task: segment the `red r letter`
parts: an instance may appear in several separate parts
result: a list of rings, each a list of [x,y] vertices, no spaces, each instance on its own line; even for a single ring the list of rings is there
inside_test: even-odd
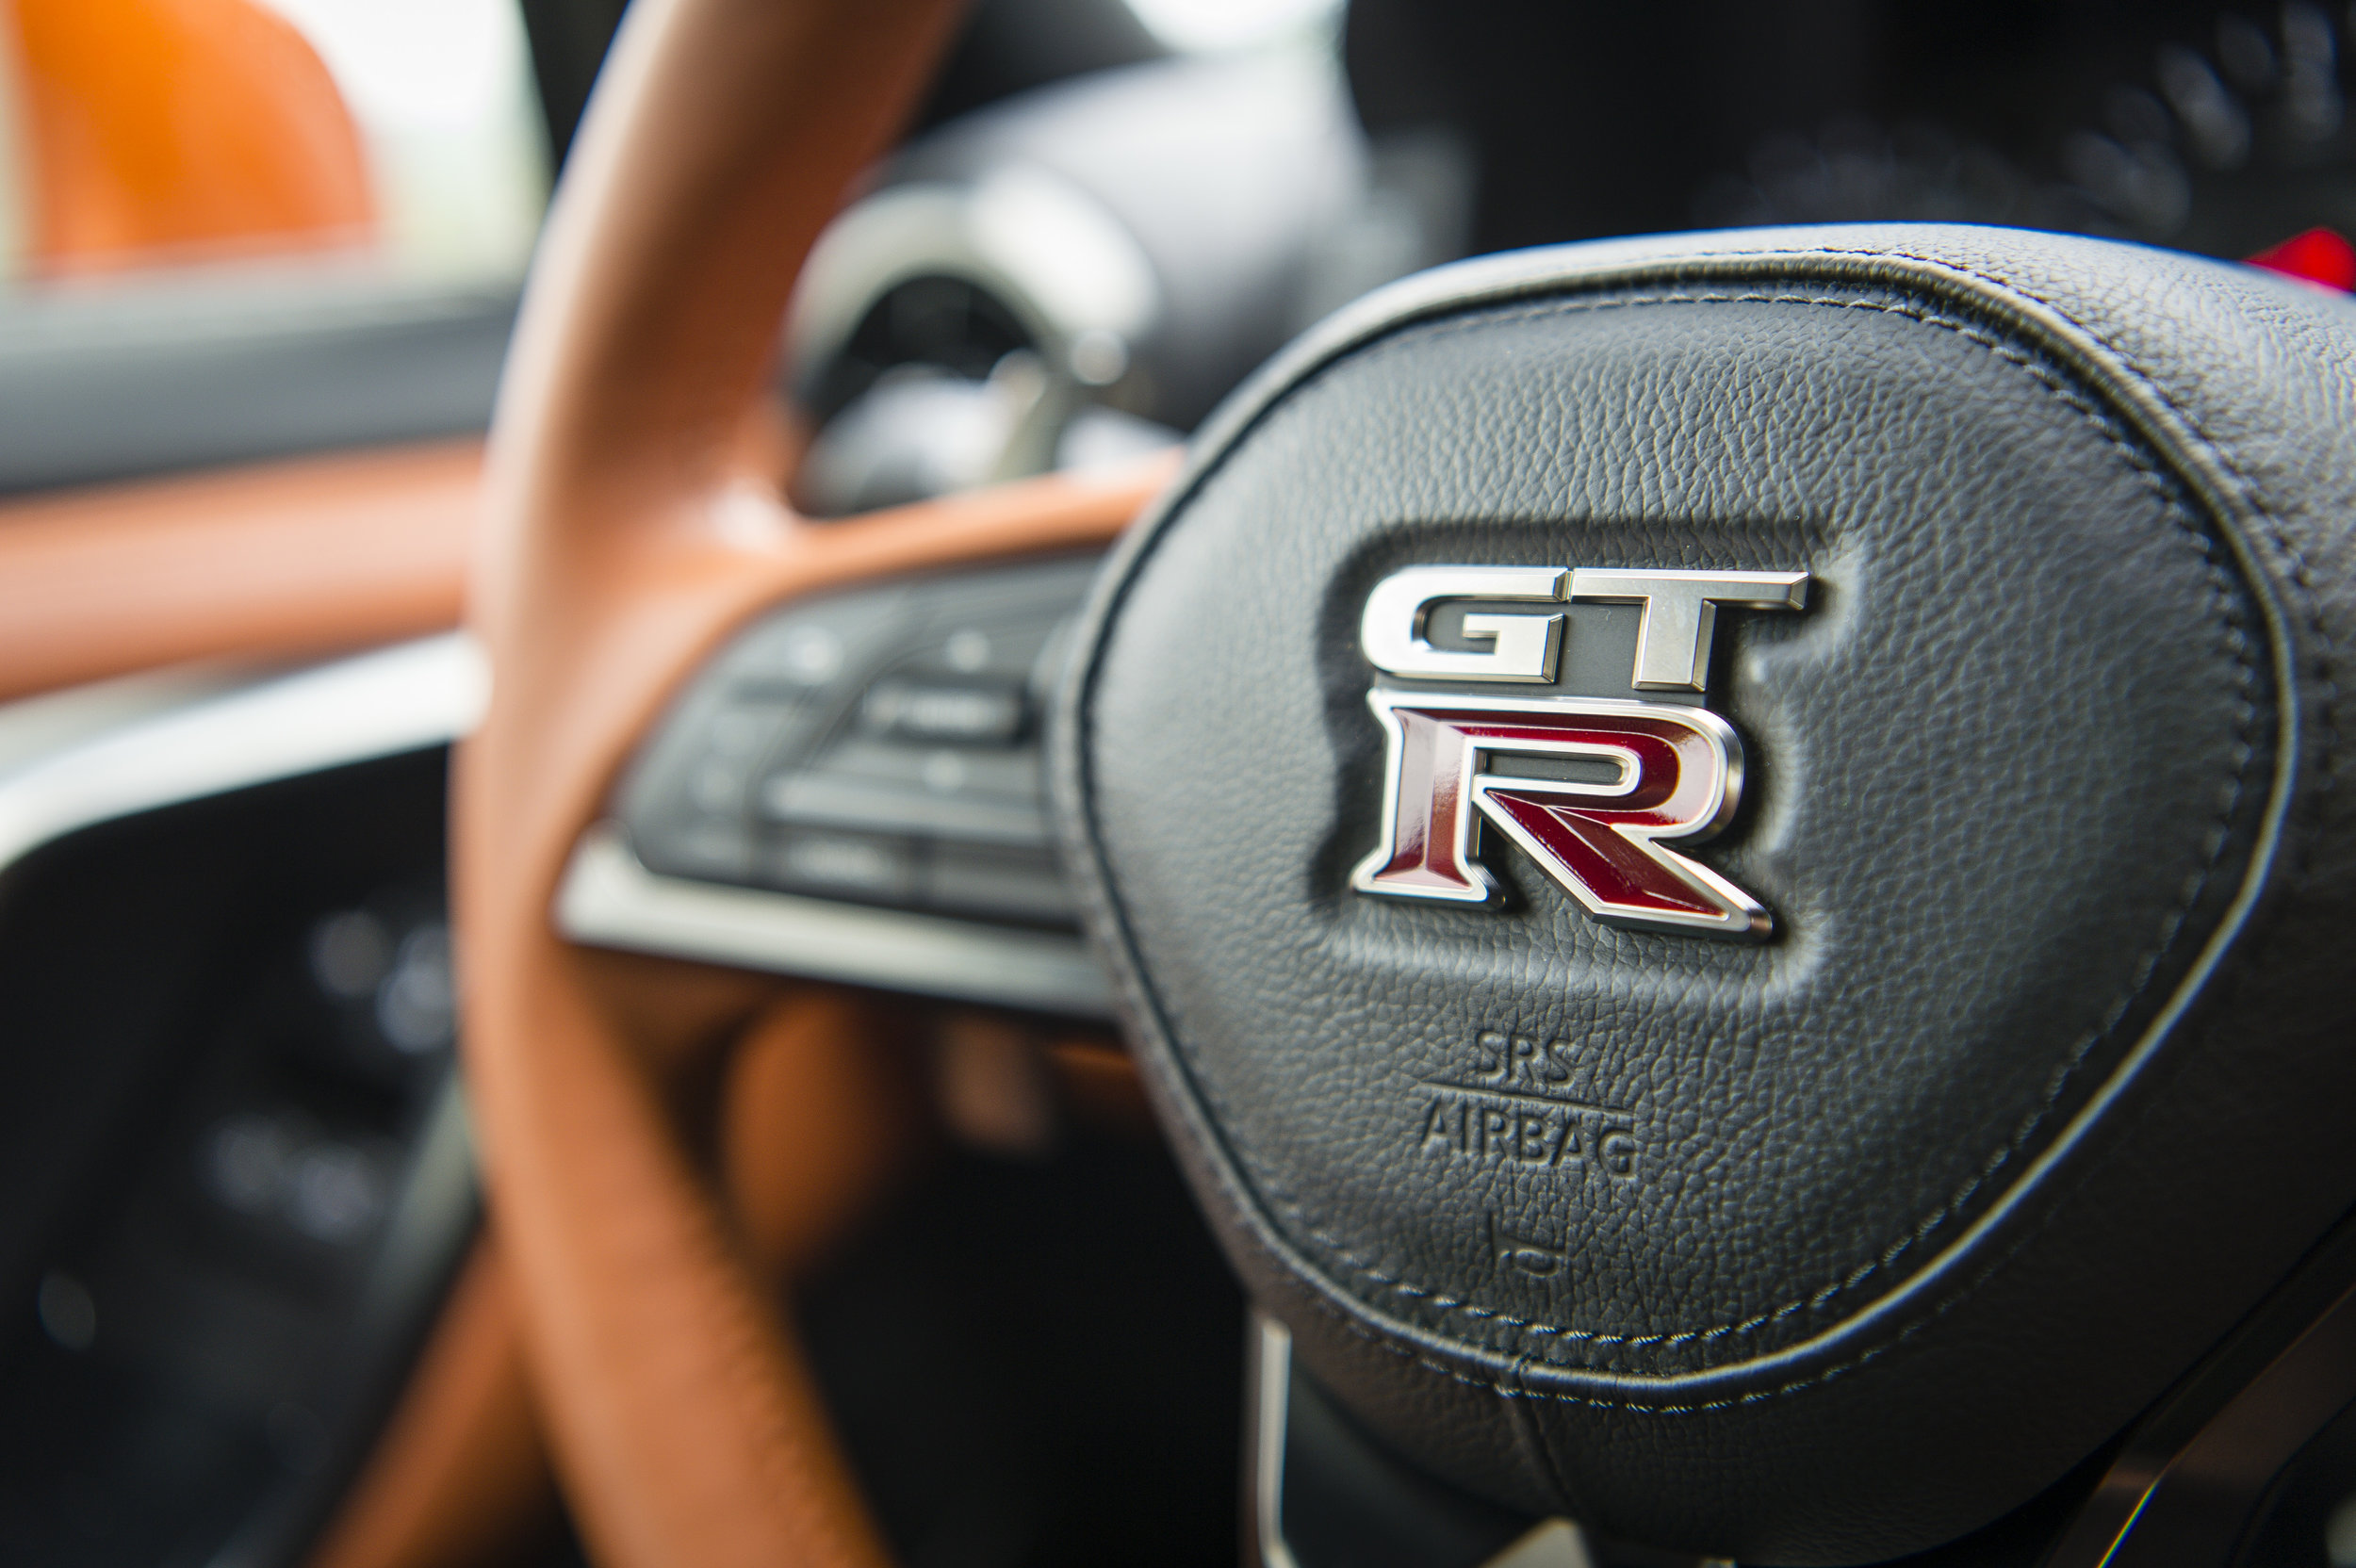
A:
[[[1706,839],[1726,824],[1738,804],[1742,774],[1741,743],[1729,725],[1702,708],[1622,700],[1464,698],[1378,689],[1368,698],[1389,739],[1384,841],[1352,874],[1361,892],[1483,905],[1499,895],[1494,877],[1471,858],[1477,811],[1513,841],[1595,917],[1617,924],[1756,939],[1771,929],[1768,913],[1750,894],[1667,844]],[[1607,784],[1518,777],[1483,771],[1484,759],[1499,755],[1561,757],[1614,764],[1620,776]]]

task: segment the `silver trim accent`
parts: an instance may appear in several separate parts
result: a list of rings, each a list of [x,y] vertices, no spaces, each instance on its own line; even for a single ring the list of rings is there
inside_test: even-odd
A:
[[[463,633],[448,633],[294,672],[257,676],[221,664],[186,664],[0,704],[0,870],[80,829],[187,802],[450,743],[474,727],[488,698],[488,672],[478,646]],[[462,1086],[448,1073],[412,1149],[401,1192],[346,1335],[347,1363],[333,1385],[339,1446],[373,1442],[377,1403],[407,1348],[407,1334],[442,1286],[470,1232],[477,1198]],[[291,1560],[361,1457],[361,1449],[338,1447],[317,1474],[287,1478],[267,1493],[209,1561],[217,1568]]]
[[[1544,1520],[1483,1564],[1481,1568],[1596,1568],[1596,1561],[1580,1528],[1560,1517]],[[1728,1560],[1697,1560],[1693,1568],[1734,1568]]]
[[[1488,645],[1472,650],[1440,650],[1428,642],[1431,607],[1446,598],[1556,603],[1567,598],[1572,573],[1563,568],[1429,565],[1405,568],[1383,580],[1369,594],[1361,619],[1361,646],[1375,668],[1404,678],[1542,683],[1555,679],[1563,628],[1563,615],[1471,613],[1463,618],[1465,640]]]
[[[478,646],[463,633],[450,633],[259,681],[115,727],[52,751],[0,777],[0,869],[80,828],[184,802],[451,742],[473,727],[488,697],[488,672]]]
[[[2211,1383],[2233,1372],[2230,1346],[2215,1374],[2196,1371],[2177,1396],[2165,1398],[2126,1444],[2043,1561],[2051,1568],[2202,1568],[2233,1560],[2257,1526],[2261,1502],[2308,1443],[2356,1400],[2356,1285],[2336,1291],[2329,1305],[2271,1358],[2211,1409]],[[2345,1278],[2347,1245],[2342,1239],[2340,1271]],[[2187,1405],[2201,1412],[2191,1420],[2184,1413]]]
[[[1282,1532],[1284,1462],[1287,1435],[1291,1377],[1291,1336],[1287,1326],[1254,1308],[1247,1344],[1249,1411],[1250,1541],[1256,1553],[1256,1568],[1302,1568]],[[1595,1559],[1580,1527],[1567,1520],[1557,1517],[1542,1520],[1482,1564],[1481,1568],[1595,1568]],[[1712,1560],[1703,1560],[1694,1568],[1719,1568]]]
[[[1257,1550],[1257,1568],[1301,1568],[1282,1532],[1284,1462],[1289,1409],[1291,1335],[1286,1325],[1255,1309],[1248,1347],[1252,1410],[1251,1414],[1252,1541]]]
[[[1642,604],[1633,685],[1637,691],[1704,692],[1719,605],[1762,611],[1805,609],[1810,574],[1804,572],[1582,569],[1573,571],[1570,598]]]
[[[1719,606],[1768,611],[1805,609],[1811,574],[1784,572],[1479,566],[1451,564],[1407,567],[1383,580],[1369,594],[1361,618],[1361,645],[1370,664],[1392,675],[1421,679],[1552,682],[1563,629],[1562,615],[1469,613],[1462,624],[1466,640],[1488,645],[1472,650],[1439,650],[1428,642],[1426,629],[1432,606],[1448,598],[1541,603],[1579,601],[1634,603],[1642,607],[1632,680],[1634,691],[1704,692]]]
[[[639,860],[617,824],[596,825],[579,841],[555,901],[559,931],[577,941],[964,1000],[992,1002],[1100,1019],[1114,1015],[1111,988],[1086,945],[1076,938],[994,926],[941,916],[868,906],[657,874]]]
[[[1036,164],[1017,162],[970,183],[926,182],[892,187],[859,201],[829,224],[806,260],[788,316],[787,362],[807,375],[839,353],[873,303],[903,281],[933,274],[967,279],[995,294],[1036,335],[1054,369],[1096,385],[1092,358],[1109,361],[1117,348],[1122,360],[1163,315],[1162,290],[1153,265],[1130,230],[1096,198],[1060,175]]]

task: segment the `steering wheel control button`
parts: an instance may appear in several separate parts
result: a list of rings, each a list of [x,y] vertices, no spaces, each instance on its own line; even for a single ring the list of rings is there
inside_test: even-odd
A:
[[[643,825],[636,841],[642,859],[651,867],[680,875],[728,881],[742,880],[751,875],[755,853],[755,838],[744,821],[730,816],[702,816]]]
[[[767,819],[783,825],[834,826],[927,835],[960,841],[1043,847],[1051,838],[1043,806],[1035,799],[991,797],[936,789],[898,790],[858,775],[810,772],[781,775],[770,780],[763,790],[762,807]]]
[[[2149,1409],[2356,1205],[2356,1054],[2348,1051],[2342,935],[2356,900],[2356,818],[2342,802],[2356,482],[2356,332],[2343,303],[2196,258],[2046,234],[1914,225],[1653,238],[1485,258],[1369,297],[1294,346],[1204,427],[1176,484],[1124,543],[1090,598],[1047,730],[1065,865],[1193,1184],[1261,1308],[1288,1325],[1301,1365],[1390,1447],[1497,1502],[1703,1556],[1833,1565],[1922,1553],[2020,1508]]]
[[[937,842],[929,852],[922,879],[927,905],[944,911],[1066,926],[1075,919],[1072,894],[1055,858],[1047,853]]]
[[[894,902],[908,900],[915,890],[916,858],[908,841],[863,834],[802,830],[786,835],[773,852],[771,861],[776,883],[783,888],[844,894]]]
[[[951,634],[942,645],[942,658],[951,669],[967,674],[976,673],[988,667],[991,659],[993,645],[988,633],[976,628],[964,628]]]
[[[1484,819],[1598,919],[1626,926],[1755,939],[1770,935],[1773,922],[1756,898],[1670,844],[1706,841],[1732,819],[1741,799],[1744,752],[1733,727],[1703,709],[1641,701],[1462,697],[1378,683],[1367,699],[1387,738],[1382,843],[1350,878],[1360,893],[1494,906],[1503,890],[1474,857]],[[1427,680],[1553,682],[1565,616],[1464,612],[1455,628],[1469,651],[1434,647],[1430,612],[1442,600],[1607,600],[1641,603],[1630,685],[1636,690],[1704,692],[1719,606],[1794,610],[1805,606],[1808,573],[1521,569],[1474,566],[1415,566],[1386,577],[1368,596],[1360,631],[1362,650],[1378,672]],[[1502,775],[1486,766],[1506,758],[1583,760],[1604,767],[1602,779]]]
[[[861,709],[861,726],[865,730],[912,743],[1009,746],[1023,735],[1030,717],[1023,686],[1015,682],[951,681],[897,676],[878,681],[868,691]]]
[[[721,650],[681,694],[626,776],[615,806],[631,851],[642,867],[659,875],[990,923],[1070,929],[1072,900],[1056,865],[1039,764],[1038,714],[1068,639],[1066,629],[1093,574],[1092,560],[1068,558],[866,588],[787,606],[755,623]]]
[[[711,674],[744,694],[766,694],[786,699],[830,693],[871,662],[880,646],[908,633],[906,595],[892,588],[846,595],[757,623],[723,651]]]

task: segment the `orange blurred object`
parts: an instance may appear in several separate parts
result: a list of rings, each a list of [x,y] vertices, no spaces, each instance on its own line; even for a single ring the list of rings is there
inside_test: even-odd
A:
[[[13,0],[32,188],[28,265],[38,273],[82,273],[171,261],[360,244],[373,237],[377,216],[359,133],[325,64],[295,27],[254,0]]]

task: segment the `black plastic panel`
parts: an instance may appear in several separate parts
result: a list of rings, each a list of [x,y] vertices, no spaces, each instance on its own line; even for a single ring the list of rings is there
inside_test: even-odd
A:
[[[676,876],[1024,924],[1069,928],[1072,922],[1040,786],[1037,721],[1061,653],[1061,632],[1094,573],[1093,558],[1064,559],[951,578],[919,580],[794,605],[766,617],[733,640],[679,700],[624,787],[621,813],[635,850],[649,870]]]
[[[437,750],[241,792],[93,827],[44,848],[0,877],[0,1014],[9,1021],[0,1090],[0,1549],[8,1563],[84,1568],[232,1560],[260,1568],[293,1562],[368,1445],[473,1223],[473,1185],[451,1067],[452,991],[440,886],[445,760]]]

